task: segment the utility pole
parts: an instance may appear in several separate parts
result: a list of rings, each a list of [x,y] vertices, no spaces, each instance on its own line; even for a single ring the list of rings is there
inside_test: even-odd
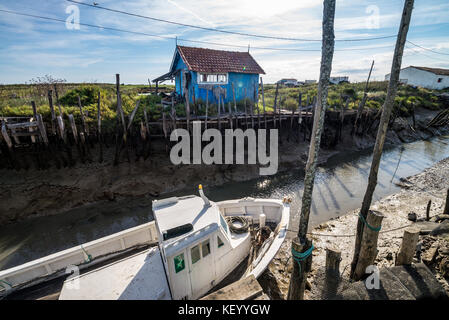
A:
[[[359,262],[361,244],[364,230],[364,221],[366,221],[368,213],[372,200],[373,194],[377,184],[377,178],[379,166],[389,122],[391,113],[393,107],[398,85],[403,53],[413,8],[414,0],[405,0],[404,6],[392,63],[390,80],[385,101],[382,108],[382,112],[373,153],[373,157],[366,192],[364,196],[360,213],[360,218],[358,219],[356,237],[353,260],[351,266],[351,278],[357,281],[355,271]]]
[[[324,117],[327,106],[327,101],[329,80],[331,72],[334,49],[334,32],[335,0],[324,0],[323,19],[322,25],[323,29],[322,44],[322,50],[320,76],[318,87],[318,98],[314,115],[313,125],[306,170],[299,228],[297,236],[292,240],[293,270],[290,281],[288,296],[288,300],[294,300],[303,299],[304,295],[305,282],[308,270],[310,272],[313,246],[311,240],[307,238],[307,234],[315,175],[318,155],[320,147],[321,137],[324,121]]]

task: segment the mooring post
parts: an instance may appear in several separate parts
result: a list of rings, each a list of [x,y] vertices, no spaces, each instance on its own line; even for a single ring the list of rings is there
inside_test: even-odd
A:
[[[356,266],[354,272],[352,279],[356,281],[360,280],[365,274],[365,270],[369,265],[373,265],[378,252],[377,245],[379,232],[381,228],[381,224],[384,217],[382,213],[378,211],[370,210],[368,213],[366,220],[359,212],[359,219],[364,226],[363,235],[361,243],[359,258]]]
[[[326,248],[325,276],[325,283],[323,295],[323,299],[333,299],[337,296],[338,287],[340,283],[340,273],[339,269],[340,269],[341,256],[341,252],[333,248]]]
[[[264,97],[264,91],[263,80],[261,76],[260,80],[261,84],[262,96],[263,109],[264,121],[264,128],[267,129],[267,124],[266,111],[266,107]]]
[[[33,112],[33,117],[36,122],[37,116],[37,110],[36,106],[35,101],[31,101],[32,108]]]
[[[101,97],[100,92],[98,92],[97,107],[97,125],[98,139],[100,151],[99,157],[99,161],[100,163],[103,162],[103,145],[101,129]]]
[[[367,98],[368,87],[370,78],[374,64],[374,60],[373,59],[371,66],[366,83],[362,99],[359,104],[354,124],[352,131],[352,135],[353,135],[357,132],[359,118],[361,117]]]
[[[52,95],[52,90],[48,90],[48,97],[49,105],[51,113],[51,117],[52,133],[54,136],[56,133],[56,117],[53,104]]]
[[[57,86],[55,82],[53,85],[55,93],[56,101],[58,105],[59,113],[59,115],[62,117],[63,116],[62,109],[60,104],[59,97],[57,89]]]
[[[448,188],[445,201],[445,208],[444,206],[443,214],[449,214],[449,188]]]
[[[431,205],[432,201],[430,200],[429,200],[427,205],[426,212],[426,221],[429,221],[430,219],[430,213]]]
[[[405,228],[404,232],[401,246],[396,258],[395,264],[396,266],[403,265],[409,265],[412,263],[419,237],[419,229],[415,227],[410,227],[406,229]]]
[[[305,282],[307,274],[311,269],[313,245],[311,240],[307,236],[313,189],[322,131],[324,123],[324,118],[327,106],[328,86],[331,71],[334,48],[334,32],[335,0],[324,0],[323,18],[322,25],[322,48],[320,72],[320,78],[318,86],[318,93],[319,97],[314,119],[313,133],[309,148],[308,158],[305,169],[304,190],[302,198],[299,228],[297,236],[292,241],[292,252],[293,260],[296,261],[290,281],[290,285],[288,295],[288,300],[303,299],[304,295]]]
[[[363,200],[360,212],[360,216],[366,219],[370,208],[374,192],[377,185],[378,172],[384,144],[386,137],[389,121],[394,104],[394,100],[396,95],[399,82],[402,58],[405,45],[414,3],[414,0],[405,0],[393,57],[389,82],[385,101],[382,108],[382,112],[375,143],[372,162],[370,169],[366,191]],[[360,258],[365,229],[363,223],[360,218],[357,223],[354,251],[351,267],[351,279],[358,280],[360,275],[360,271],[355,273],[355,269]]]

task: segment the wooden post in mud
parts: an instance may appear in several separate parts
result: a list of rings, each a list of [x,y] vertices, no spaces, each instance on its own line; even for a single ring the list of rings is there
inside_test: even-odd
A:
[[[255,87],[253,90],[253,99],[251,99],[250,106],[251,122],[251,126],[254,130],[254,102],[255,104],[254,97],[255,99],[254,95]]]
[[[261,76],[260,80],[261,82],[262,98],[263,109],[264,121],[264,127],[266,130],[267,126],[266,109],[266,107],[264,97],[264,91],[263,80]]]
[[[297,140],[299,143],[300,135],[300,130],[303,126],[302,111],[301,109],[302,105],[302,95],[303,94],[299,93],[298,102],[298,136]]]
[[[62,109],[60,104],[58,91],[57,90],[57,86],[55,82],[53,85],[55,93],[56,101],[58,105],[59,114],[62,118],[63,112],[62,114]]]
[[[219,89],[218,91],[218,103],[217,108],[218,124],[218,130],[221,131],[221,93]]]
[[[396,258],[395,264],[396,266],[403,265],[409,265],[412,263],[419,237],[419,229],[415,227],[410,227],[406,229],[405,228],[404,232],[401,246]]]
[[[364,108],[367,98],[367,94],[369,82],[372,71],[374,64],[374,60],[373,60],[366,83],[362,99],[359,104],[357,112],[352,131],[352,135],[354,135],[356,133],[358,125],[358,122],[360,118]]]
[[[310,144],[305,176],[299,227],[298,234],[292,241],[292,250],[293,260],[295,261],[293,271],[291,276],[288,294],[288,300],[294,300],[303,299],[304,295],[305,281],[310,270],[312,261],[312,252],[313,248],[312,241],[307,237],[308,227],[317,161],[320,145],[325,113],[327,106],[327,101],[329,80],[331,72],[334,49],[334,32],[335,0],[324,0],[323,19],[322,26],[323,30],[322,35],[322,52],[321,59],[320,78],[318,86],[318,101],[314,117],[313,132]]]
[[[405,0],[401,21],[400,25],[391,69],[391,73],[386,98],[382,110],[381,119],[379,125],[373,152],[373,158],[370,170],[367,187],[362,204],[360,215],[363,219],[367,218],[369,209],[371,205],[372,199],[377,183],[377,179],[380,162],[389,122],[390,117],[393,107],[399,81],[399,76],[401,68],[402,57],[406,40],[412,12],[413,8],[414,0]],[[353,259],[351,265],[351,278],[354,280],[358,279],[358,274],[355,272],[359,263],[358,261],[361,254],[362,241],[365,228],[362,219],[358,219]]]
[[[247,104],[246,106],[247,98],[247,90],[245,86],[244,91],[244,101],[245,117],[246,126],[247,130],[249,128],[248,121]]]
[[[277,101],[278,93],[279,83],[276,83],[276,87],[274,100],[273,109],[273,125],[275,129],[276,127],[276,119]]]
[[[236,102],[235,91],[234,84],[233,82],[231,83],[232,85],[233,101],[234,103],[234,112],[237,112],[237,107]]]
[[[232,114],[231,105],[231,104],[232,103],[228,102],[228,114],[229,124],[232,131],[233,128]]]
[[[51,120],[52,134],[55,135],[56,133],[56,117],[53,104],[52,95],[52,90],[48,90],[48,98],[51,115]]]
[[[174,102],[174,98],[172,94],[171,99],[171,109],[172,123],[173,129],[175,129],[177,128],[176,117],[176,111]]]
[[[84,115],[83,108],[81,102],[80,96],[78,94],[78,106],[80,111],[80,115],[82,123],[82,131],[85,136],[87,135],[88,131],[85,120]]]
[[[135,108],[132,111],[128,121],[128,125],[127,128],[128,132],[129,132],[132,125],[132,123],[133,121],[140,104],[140,100],[138,99],[136,102]]]
[[[449,188],[448,188],[445,201],[445,208],[444,206],[443,214],[449,214]]]
[[[357,281],[361,279],[365,274],[366,269],[369,265],[373,265],[378,251],[377,246],[379,231],[381,227],[382,220],[384,217],[380,212],[372,210],[368,212],[367,218],[363,221],[364,227],[363,236],[361,244],[360,253],[357,265],[354,271],[353,279]]]
[[[430,214],[431,204],[432,202],[433,201],[429,200],[426,208],[426,221],[429,221],[430,219]]]
[[[36,106],[35,101],[31,101],[32,108],[33,112],[33,117],[35,121],[37,118],[37,110]]]
[[[259,130],[260,126],[260,110],[258,104],[259,99],[258,92],[258,91],[255,86],[254,89],[254,97],[255,105],[257,109],[257,115],[258,123],[258,127],[257,127]]]
[[[183,72],[182,77],[183,86],[184,90],[185,103],[186,121],[187,128],[186,128],[190,133],[190,101],[188,85],[186,78],[186,72]]]
[[[336,276],[336,277],[340,275],[339,271],[341,259],[341,251],[331,248],[326,248],[326,259],[325,266],[326,274],[330,274]]]
[[[336,297],[340,280],[340,273],[339,269],[340,269],[341,256],[341,252],[333,248],[326,248],[325,276],[325,287],[323,299],[333,299]]]
[[[206,90],[206,102],[205,119],[205,130],[207,129],[208,115],[209,103],[208,98],[209,94],[209,90]]]
[[[98,92],[97,109],[97,130],[100,153],[99,156],[99,161],[100,163],[103,162],[103,145],[101,129],[101,97],[100,92]]]

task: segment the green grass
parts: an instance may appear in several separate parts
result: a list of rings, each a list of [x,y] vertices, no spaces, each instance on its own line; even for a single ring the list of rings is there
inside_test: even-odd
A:
[[[101,109],[103,121],[114,120],[116,116],[116,100],[115,85],[98,83],[86,84],[64,83],[59,86],[60,103],[64,114],[73,114],[77,119],[81,115],[76,101],[79,94],[84,109],[87,113],[86,121],[92,123],[96,122],[97,108],[97,97],[99,91],[101,96]],[[50,120],[50,110],[46,93],[48,89],[42,90],[34,85],[0,85],[0,116],[32,116],[31,101],[35,101],[39,113],[43,114],[45,121]],[[435,96],[436,91],[422,88],[415,88],[401,85],[398,89],[395,101],[395,111],[400,115],[405,116],[409,115],[413,107],[421,107],[433,110],[448,108]],[[140,99],[140,105],[146,107],[152,119],[159,119],[161,115],[160,96],[137,95],[148,90],[148,85],[121,85],[122,103],[125,116],[131,113],[138,99]],[[365,83],[353,83],[329,86],[328,103],[330,110],[338,110],[343,106],[346,97],[350,97],[349,109],[356,109],[363,95]],[[279,87],[278,98],[278,103],[283,109],[292,110],[297,108],[298,102],[298,94],[302,94],[302,106],[306,106],[317,94],[317,83],[294,88]],[[379,109],[385,101],[388,81],[370,82],[366,108]],[[272,84],[264,85],[265,110],[269,112],[273,111],[276,86]],[[197,114],[205,114],[204,101],[198,100],[196,104],[191,106],[191,110],[196,110]],[[178,116],[185,116],[185,110],[183,105],[179,104],[176,108]],[[138,122],[143,119],[143,109],[140,108],[135,117]],[[212,104],[208,113],[212,116],[217,113],[217,106]],[[263,113],[261,89],[257,107]],[[237,101],[238,109],[244,111],[244,101]],[[161,90],[173,90],[173,86],[160,86]],[[58,105],[55,98],[53,98],[55,109],[58,115]],[[249,111],[250,100],[246,100],[246,104]]]

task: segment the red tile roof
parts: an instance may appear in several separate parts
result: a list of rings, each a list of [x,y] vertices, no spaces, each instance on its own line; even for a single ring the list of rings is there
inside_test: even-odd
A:
[[[191,47],[177,46],[179,52],[182,58],[190,70],[201,72],[230,72],[256,74],[265,74],[264,70],[262,69],[248,52],[237,52]]]

